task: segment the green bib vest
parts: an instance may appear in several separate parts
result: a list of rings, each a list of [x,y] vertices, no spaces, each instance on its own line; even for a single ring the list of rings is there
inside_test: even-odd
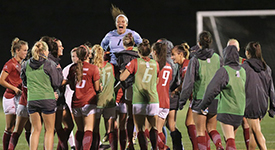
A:
[[[37,69],[33,69],[29,66],[29,62],[28,60],[26,67],[27,86],[28,90],[27,95],[27,100],[29,101],[38,100],[55,99],[54,91],[51,85],[50,76],[45,73],[43,68],[44,64],[42,65]]]
[[[141,58],[137,58],[137,71],[135,75],[135,81],[133,85],[133,104],[144,104],[159,103],[158,95],[157,90],[157,63],[156,61],[151,59],[149,62],[146,61]]]
[[[98,95],[98,99],[97,106],[99,108],[113,107],[117,104],[115,104],[115,99],[114,88],[115,78],[113,72],[113,68],[111,64],[109,63],[107,63],[103,68],[99,68],[100,72],[100,83],[103,88],[102,93],[101,91]]]
[[[198,59],[199,63],[199,79],[195,81],[194,85],[193,92],[194,99],[202,99],[207,87],[211,80],[214,76],[216,72],[220,67],[220,60],[219,56],[215,53],[214,53],[211,58],[209,58],[205,60]],[[218,97],[217,95],[216,100]]]
[[[222,90],[221,95],[221,100],[219,100],[218,104],[217,113],[224,113],[236,115],[240,115],[240,116],[244,115],[245,106],[246,104],[245,91],[246,73],[244,69],[242,68],[238,71],[235,70],[228,66],[224,66],[229,76],[229,81],[225,89]]]

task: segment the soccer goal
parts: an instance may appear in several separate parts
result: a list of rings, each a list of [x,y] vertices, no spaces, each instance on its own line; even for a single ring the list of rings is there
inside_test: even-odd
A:
[[[210,31],[214,38],[213,46],[216,51],[222,56],[222,51],[226,44],[229,38],[236,38],[240,42],[241,48],[241,56],[244,56],[243,49],[249,41],[259,41],[265,51],[262,53],[268,56],[274,56],[275,52],[275,10],[243,10],[241,11],[201,11],[197,12],[197,35],[204,30]],[[269,55],[270,52],[274,55]]]

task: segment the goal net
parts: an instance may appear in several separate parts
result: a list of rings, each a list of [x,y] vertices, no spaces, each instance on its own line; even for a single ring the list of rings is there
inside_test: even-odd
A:
[[[197,35],[204,30],[210,31],[213,37],[213,42],[212,46],[216,52],[222,56],[222,51],[225,47],[229,39],[233,38],[237,39],[240,43],[240,56],[245,58],[245,53],[244,49],[248,42],[253,41],[257,41],[261,44],[263,56],[265,60],[274,72],[275,70],[275,10],[251,10],[247,11],[201,11],[197,12]]]

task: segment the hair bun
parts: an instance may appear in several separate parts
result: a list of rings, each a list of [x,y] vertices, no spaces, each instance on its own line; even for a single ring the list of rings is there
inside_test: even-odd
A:
[[[149,40],[144,38],[142,42],[144,45],[148,45],[149,44]]]

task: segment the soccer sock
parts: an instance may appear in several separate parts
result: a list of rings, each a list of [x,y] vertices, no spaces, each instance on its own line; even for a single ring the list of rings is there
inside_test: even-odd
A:
[[[207,143],[206,147],[207,145],[207,150],[210,150],[211,149],[210,144],[211,140],[210,142],[210,137],[207,131],[205,131],[206,145]]]
[[[11,135],[11,132],[5,131],[4,130],[3,139],[3,150],[8,150],[9,143]]]
[[[207,150],[206,139],[206,137],[204,136],[198,136],[197,138],[198,146],[199,150]]]
[[[81,131],[78,130],[75,135],[75,145],[77,150],[80,150],[82,146],[82,142],[84,134],[84,133],[85,132]]]
[[[138,138],[139,143],[140,147],[141,150],[147,150],[147,141],[145,135],[143,131],[139,131],[137,136]]]
[[[221,141],[221,137],[217,130],[213,130],[209,133],[210,137],[214,143],[216,147],[216,149],[223,149]]]
[[[226,145],[226,150],[236,150],[235,139],[231,138],[229,138],[228,140],[227,138]]]
[[[30,138],[31,132],[29,131],[25,131],[25,137],[28,144],[29,146],[30,142]]]
[[[196,134],[196,129],[195,125],[190,125],[186,127],[188,128],[187,129],[190,140],[192,144],[193,150],[198,150],[198,144]]]
[[[71,131],[68,141],[71,147],[75,146],[75,141],[73,131]]]
[[[173,149],[176,149],[179,150],[177,149],[182,150],[183,149],[182,140],[181,142],[182,138],[181,133],[177,128],[176,130],[170,133],[170,134],[172,138],[173,145]]]
[[[93,132],[89,130],[88,130],[86,131],[85,132],[83,137],[82,146],[83,150],[90,150],[93,138]]]
[[[157,150],[157,145],[158,135],[158,131],[156,129],[152,128],[151,129],[149,133],[150,135],[150,139],[153,150]]]
[[[249,149],[249,128],[245,128],[244,127],[243,132],[245,143],[247,150]]]
[[[125,150],[126,146],[127,139],[126,138],[126,130],[120,130],[119,136],[120,146],[122,150]]]
[[[165,145],[166,142],[166,137],[163,132],[159,133],[158,134],[159,137]]]
[[[68,149],[68,145],[67,140],[68,142],[68,136],[69,136],[67,132],[66,133],[67,129],[67,128],[62,129],[61,127],[60,129],[56,130],[58,138],[58,143],[57,150],[66,149]]]
[[[10,141],[8,149],[10,150],[14,150],[17,144],[19,136],[21,136],[16,132],[12,133],[12,134],[10,138]]]
[[[145,129],[144,133],[146,137],[146,138],[150,139],[150,134],[148,129]]]
[[[133,118],[128,118],[127,120],[126,127],[127,125],[127,130],[128,142],[130,143],[134,142],[131,140],[133,139],[133,135],[134,125]]]
[[[94,150],[98,150],[99,149],[100,141],[100,133],[98,132],[93,132],[93,139],[91,149]]]
[[[117,129],[114,129],[114,131],[109,133],[109,142],[112,150],[117,150],[118,146],[118,144],[117,146],[118,142],[117,131],[118,133]]]

